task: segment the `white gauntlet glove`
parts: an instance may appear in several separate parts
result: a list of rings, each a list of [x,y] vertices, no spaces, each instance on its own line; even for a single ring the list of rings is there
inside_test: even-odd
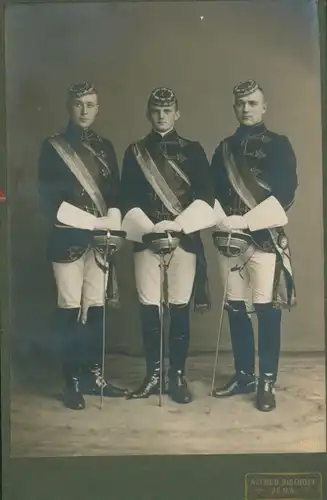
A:
[[[112,225],[112,220],[110,217],[104,216],[102,217],[96,218],[95,222],[94,223],[94,230],[110,230]]]

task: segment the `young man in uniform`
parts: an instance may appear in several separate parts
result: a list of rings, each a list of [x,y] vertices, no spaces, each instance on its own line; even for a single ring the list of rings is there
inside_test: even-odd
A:
[[[58,294],[58,307],[56,313],[56,328],[61,339],[63,376],[66,384],[64,400],[66,406],[73,409],[84,409],[85,405],[83,394],[99,394],[102,385],[104,396],[123,396],[125,392],[108,384],[101,376],[102,342],[102,322],[104,310],[104,299],[106,288],[103,256],[94,243],[92,231],[67,227],[58,222],[57,213],[62,202],[67,202],[97,217],[94,229],[111,229],[109,217],[110,209],[117,207],[119,192],[119,174],[115,152],[112,143],[99,135],[91,129],[99,110],[98,94],[93,84],[85,82],[73,85],[68,91],[67,107],[69,122],[64,131],[44,140],[40,152],[38,168],[40,204],[49,226],[49,236],[47,248],[47,256],[52,263]]]
[[[188,403],[193,399],[185,377],[185,365],[187,359],[190,335],[189,314],[191,298],[194,290],[195,309],[205,311],[209,306],[205,256],[199,230],[214,224],[214,196],[209,164],[204,151],[199,142],[189,140],[180,136],[174,126],[180,115],[177,99],[173,91],[169,88],[161,87],[152,91],[147,103],[147,117],[152,127],[151,132],[145,137],[129,146],[124,155],[121,183],[122,212],[126,220],[137,208],[151,223],[153,232],[161,233],[167,231],[181,233],[180,245],[176,249],[171,258],[168,270],[168,299],[170,318],[168,392],[173,400],[179,403]],[[143,341],[147,372],[143,383],[136,391],[129,394],[129,399],[146,398],[159,392],[160,370],[160,320],[159,316],[160,284],[159,256],[140,242],[134,244],[135,276],[140,305]]]
[[[262,88],[253,80],[247,80],[234,87],[234,111],[240,124],[235,133],[221,142],[215,151],[212,161],[212,170],[215,186],[215,195],[227,215],[217,230],[232,232],[243,231],[252,235],[253,243],[244,255],[229,262],[226,256],[221,257],[225,273],[228,266],[238,266],[238,270],[234,270],[229,274],[227,293],[227,306],[236,374],[226,386],[213,392],[215,397],[222,397],[245,393],[256,392],[254,335],[248,307],[248,297],[252,304],[258,320],[259,377],[256,400],[258,410],[269,411],[276,407],[275,384],[277,377],[280,349],[282,307],[291,308],[295,303],[295,293],[288,241],[283,227],[288,221],[286,212],[293,204],[298,183],[296,158],[290,142],[286,136],[267,130],[263,120],[267,107],[266,99]]]

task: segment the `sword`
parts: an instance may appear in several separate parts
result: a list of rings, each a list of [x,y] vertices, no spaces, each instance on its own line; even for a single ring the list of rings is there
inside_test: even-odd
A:
[[[169,266],[169,261],[168,264],[165,260],[165,253],[166,252],[163,251],[159,252],[160,262],[159,266],[160,268],[160,305],[159,309],[160,325],[160,355],[159,394],[159,407],[163,406],[162,405],[163,379],[164,352],[163,354],[164,346],[164,333],[165,307],[164,309],[165,301],[165,292],[164,287],[167,270]],[[169,246],[169,253],[173,252],[172,239],[171,235],[168,231],[166,232]]]
[[[102,333],[102,350],[101,373],[101,380],[104,381],[105,363],[105,354],[106,332],[106,304],[107,300],[106,288],[109,275],[109,265],[107,261],[109,250],[109,245],[110,233],[111,232],[107,231],[106,239],[106,243],[104,253],[104,258],[105,268],[104,272],[103,293],[103,310]],[[104,408],[103,407],[103,383],[101,383],[100,394],[100,409]]]
[[[221,335],[223,324],[225,304],[227,293],[229,276],[231,271],[230,263],[231,265],[231,259],[228,259],[228,268],[227,275],[225,281],[220,313],[219,325],[217,335],[216,349],[215,354],[215,358],[213,372],[210,396],[214,395],[213,394],[216,376],[216,371],[217,367],[219,350]],[[209,409],[207,413],[210,414],[212,407],[212,399],[210,404]]]
[[[164,280],[167,267],[164,258],[164,254],[160,252],[160,265],[159,263],[160,271],[160,305],[159,309],[160,325],[160,371],[159,375],[160,379],[159,398],[159,406],[162,407],[162,396],[163,374],[163,349],[164,327]]]

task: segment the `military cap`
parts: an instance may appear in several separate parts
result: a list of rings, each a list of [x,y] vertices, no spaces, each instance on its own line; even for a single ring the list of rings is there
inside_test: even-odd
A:
[[[151,92],[151,93],[149,97],[148,104],[148,106],[160,106],[162,107],[167,106],[171,106],[178,103],[175,95],[173,91],[169,88],[165,87],[160,87],[155,89]]]
[[[260,88],[259,84],[254,80],[252,79],[248,79],[250,80],[243,81],[234,86],[233,91],[234,96],[240,98],[240,97],[244,97],[253,93]]]
[[[93,93],[97,94],[97,91],[94,85],[90,82],[86,81],[87,82],[78,83],[71,85],[68,89],[68,94],[69,98],[74,99],[82,97],[86,95],[95,94]]]

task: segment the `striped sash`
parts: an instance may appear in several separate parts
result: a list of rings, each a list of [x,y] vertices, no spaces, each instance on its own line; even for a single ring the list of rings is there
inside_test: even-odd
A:
[[[147,148],[143,146],[142,141],[137,142],[133,144],[132,149],[139,165],[145,177],[157,195],[169,212],[176,216],[184,210],[179,200],[164,178],[159,171]],[[189,179],[176,163],[169,159],[166,159],[171,168],[190,186],[191,184]]]
[[[291,259],[291,254],[289,246],[283,248],[279,245],[278,234],[275,229],[266,229],[269,233],[274,246],[275,251],[278,257],[276,267],[274,283],[274,301],[277,306],[290,308],[296,305],[296,294]],[[240,198],[250,210],[260,203],[260,190],[265,188],[259,185],[253,174],[247,170],[247,179],[245,180],[236,162],[232,151],[226,139],[222,145],[222,152],[225,166],[229,180],[235,191]],[[252,194],[256,191],[256,195]],[[253,190],[250,189],[253,185]]]
[[[64,138],[60,136],[56,136],[49,139],[49,141],[82,186],[88,194],[94,203],[101,215],[104,216],[107,214],[107,205],[95,181],[84,163],[80,157],[76,152]]]

